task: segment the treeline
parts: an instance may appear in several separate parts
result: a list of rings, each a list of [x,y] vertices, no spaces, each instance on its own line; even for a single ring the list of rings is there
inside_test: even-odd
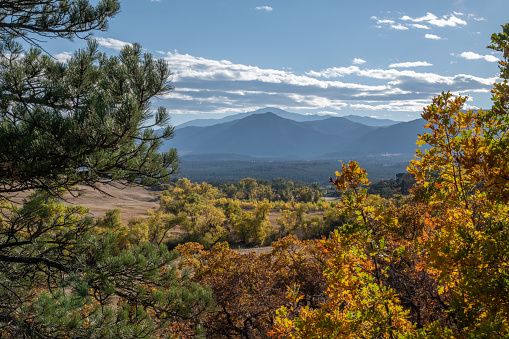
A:
[[[325,189],[316,182],[310,184],[300,181],[288,181],[282,178],[276,178],[271,180],[263,179],[259,179],[245,178],[235,183],[219,182],[215,181],[209,182],[213,186],[217,187],[229,198],[243,200],[259,200],[280,201],[289,202],[287,201],[308,202],[317,202],[323,197]]]
[[[323,198],[324,189],[316,183],[310,184],[288,181],[281,178],[269,180],[247,178],[235,183],[193,183],[186,179],[179,179],[171,183],[160,185],[160,207],[156,210],[148,211],[148,216],[131,218],[126,224],[122,223],[119,209],[109,211],[104,218],[99,219],[96,223],[97,230],[105,229],[118,232],[120,241],[125,242],[124,246],[147,241],[156,244],[166,244],[169,249],[188,242],[195,242],[207,249],[220,242],[226,242],[235,247],[248,247],[268,245],[289,235],[294,235],[303,240],[325,237],[351,220],[340,214],[337,207],[339,199],[328,202]],[[390,204],[394,197],[400,203],[407,199],[399,193],[401,187],[415,181],[411,175],[402,174],[394,181],[382,182],[369,187],[369,192],[381,191],[386,197],[370,193],[366,203],[373,207],[377,207]],[[340,198],[345,192],[338,191],[336,195]],[[271,223],[269,216],[274,216]]]
[[[181,178],[187,178],[193,182],[212,182],[216,181],[229,182],[237,182],[247,177],[259,179],[271,180],[277,177],[281,177],[295,182],[299,181],[308,183],[317,182],[323,186],[328,185],[328,179],[343,161],[346,162],[352,159],[356,160],[368,171],[371,181],[376,182],[393,178],[398,173],[405,171],[408,164],[414,154],[400,154],[402,155],[359,157],[354,155],[347,157],[332,156],[327,160],[220,160],[195,160],[198,156],[190,160],[184,156],[180,165],[182,171],[177,176]]]

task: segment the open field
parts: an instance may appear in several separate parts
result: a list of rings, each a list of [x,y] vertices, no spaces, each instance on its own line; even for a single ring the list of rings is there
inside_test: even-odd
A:
[[[160,192],[138,186],[124,186],[120,184],[112,182],[106,182],[98,185],[98,189],[82,186],[78,187],[79,192],[68,193],[65,197],[64,205],[82,205],[90,209],[88,215],[95,219],[103,217],[107,211],[118,208],[122,210],[121,217],[122,222],[127,223],[130,218],[137,217],[142,217],[146,216],[148,210],[156,210],[159,206],[159,196]],[[282,217],[282,212],[276,209],[272,209],[268,215],[269,221],[274,229],[278,229],[277,219]],[[247,253],[253,251],[257,253],[267,252],[271,250],[271,246],[264,247],[244,248],[233,248],[242,253]],[[20,203],[32,193],[30,192],[23,192],[10,197],[13,202]],[[304,217],[307,219],[316,216],[322,216],[324,212],[318,211],[312,211]],[[177,227],[169,233],[176,237],[184,231]],[[338,198],[324,198],[327,200],[334,200]]]
[[[82,205],[90,209],[89,215],[95,219],[103,217],[107,211],[118,208],[122,210],[121,218],[124,223],[133,217],[146,215],[147,210],[159,208],[159,193],[143,187],[135,186],[124,186],[120,184],[112,182],[108,182],[97,185],[101,191],[88,187],[82,186],[78,187],[80,191],[79,195],[74,196],[69,193],[65,196],[64,204],[69,205]],[[17,203],[21,203],[32,192],[24,192],[12,196],[11,200]]]

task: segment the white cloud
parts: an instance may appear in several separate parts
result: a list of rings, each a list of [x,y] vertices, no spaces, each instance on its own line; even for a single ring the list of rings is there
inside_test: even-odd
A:
[[[406,30],[410,29],[408,27],[401,24],[398,24],[394,25],[390,25],[391,28],[397,30]]]
[[[268,6],[261,6],[254,8],[257,10],[262,10],[268,12],[272,11],[273,9],[272,7]]]
[[[297,103],[302,104],[309,107],[329,107],[340,110],[348,105],[341,100],[333,99],[321,96],[313,95],[304,95],[291,93],[286,95]]]
[[[61,53],[55,54],[54,56],[57,60],[58,61],[64,63],[69,60],[72,56],[70,52],[63,52]]]
[[[394,24],[395,22],[394,20],[386,19],[378,19],[377,22],[377,24]]]
[[[124,42],[116,39],[110,38],[105,38],[99,37],[95,39],[99,45],[109,48],[117,50],[121,50],[125,45],[131,45],[130,43]]]
[[[425,34],[425,38],[428,39],[436,40],[440,40],[443,39],[439,36],[432,34]]]
[[[366,63],[366,61],[360,58],[354,58],[352,62],[353,64],[358,65]]]
[[[226,60],[212,60],[199,57],[195,57],[188,54],[183,54],[168,52],[165,59],[168,63],[173,72],[173,80],[178,81],[185,79],[198,79],[208,81],[253,81],[276,84],[285,84],[297,86],[315,86],[321,88],[344,88],[361,89],[369,91],[376,91],[381,90],[384,86],[373,86],[339,82],[340,81],[325,81],[302,75],[297,75],[287,71],[270,69],[262,69],[254,66],[250,66],[239,64],[235,64]]]
[[[179,93],[182,91],[178,90],[174,90],[167,93],[162,96],[161,97],[161,98],[166,99],[175,99],[192,101],[196,98],[190,95],[188,95]]]
[[[421,24],[412,24],[409,26],[416,28],[429,30],[430,28],[428,26]]]
[[[428,12],[424,17],[413,18],[405,15],[399,19],[404,21],[419,22],[425,22],[431,25],[439,27],[444,27],[448,26],[451,27],[455,27],[461,25],[467,25],[467,22],[459,18],[455,15],[445,15],[441,18],[439,18],[433,14]]]
[[[406,15],[400,18],[400,19],[404,21],[421,22],[428,22],[428,21],[437,19],[437,17],[431,13],[428,12],[425,16],[417,18],[411,18],[411,17]]]
[[[380,18],[376,16],[373,16],[369,19],[376,20],[375,28],[384,29],[402,30],[415,29],[419,29],[430,30],[432,26],[440,28],[451,27],[460,27],[468,25],[467,21],[476,20],[476,21],[485,20],[484,18],[478,18],[471,14],[467,15],[461,12],[453,11],[452,14],[444,15],[440,17],[432,13],[428,12],[423,16],[417,17],[413,17],[406,15],[399,17],[390,17]],[[438,35],[431,34],[427,34],[425,38],[438,40],[441,39]]]
[[[485,78],[475,77],[470,75],[460,74],[453,76],[444,76],[433,73],[421,73],[410,70],[382,69],[361,69],[355,66],[339,67],[326,69],[319,72],[312,71],[305,73],[311,76],[327,78],[333,78],[356,75],[357,76],[385,80],[390,80],[388,83],[389,86],[396,86],[404,92],[406,91],[405,84],[414,85],[420,84],[424,86],[430,84],[439,84],[451,86],[471,85],[473,83],[479,84],[478,88],[491,85],[498,78]],[[384,90],[389,90],[389,87]]]
[[[323,110],[321,111],[316,112],[319,114],[328,115],[338,115],[338,113],[336,112]]]
[[[464,58],[469,60],[473,60],[482,59],[489,62],[496,62],[500,61],[500,59],[492,55],[482,55],[472,52],[464,52],[460,54],[459,53],[459,57]]]
[[[270,69],[236,63],[226,60],[213,60],[176,52],[165,52],[164,58],[173,72],[172,80],[176,89],[166,95],[162,96],[157,104],[169,107],[173,113],[194,112],[218,113],[240,111],[247,108],[251,110],[267,106],[279,107],[283,109],[313,109],[325,111],[338,111],[345,108],[387,111],[420,111],[436,93],[446,90],[464,93],[488,91],[497,78],[481,78],[465,74],[446,76],[429,72],[419,72],[409,69],[398,69],[398,67],[427,66],[425,61],[394,64],[389,69],[364,69],[357,65],[329,68],[317,71],[313,70],[298,74],[291,70]]]
[[[476,21],[485,21],[487,20],[483,17],[480,17],[478,18],[474,16],[476,15],[470,14],[469,13],[468,18],[471,18],[475,20]]]
[[[353,103],[348,106],[355,110],[381,111],[390,111],[417,112],[421,112],[425,106],[429,105],[430,101],[428,98],[424,100],[404,100],[398,101],[380,102],[371,104],[359,103]]]
[[[417,62],[412,62],[394,63],[389,65],[389,68],[406,68],[413,67],[428,66],[432,66],[432,64],[424,61],[415,61]]]

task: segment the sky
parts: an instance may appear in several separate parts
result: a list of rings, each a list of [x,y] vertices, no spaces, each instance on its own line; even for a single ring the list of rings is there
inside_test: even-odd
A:
[[[329,114],[335,116],[356,115],[407,121],[419,118],[423,108],[441,91],[449,91],[456,95],[469,95],[466,109],[490,108],[490,91],[499,74],[497,64],[502,54],[486,48],[492,33],[501,32],[501,25],[509,22],[509,0],[349,0],[184,0],[121,0],[121,12],[110,21],[108,31],[93,34],[104,52],[115,56],[124,44],[136,42],[155,57],[165,59],[172,70],[171,82],[176,89],[152,101],[154,107],[165,106],[170,113],[174,125],[198,118],[217,118],[267,107],[274,107],[301,114]],[[85,43],[80,41],[49,40],[44,48],[62,62]]]

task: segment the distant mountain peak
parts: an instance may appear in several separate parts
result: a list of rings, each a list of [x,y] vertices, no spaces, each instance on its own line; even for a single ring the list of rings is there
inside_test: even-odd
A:
[[[257,110],[249,112],[235,114],[219,119],[198,119],[186,122],[177,126],[177,130],[188,126],[205,127],[224,123],[242,119],[255,114],[272,113],[277,116],[297,122],[306,122],[329,119],[330,118],[339,118],[338,116],[330,115],[305,114],[293,113],[274,107],[270,107],[261,108]],[[399,122],[386,119],[381,119],[369,117],[364,117],[352,115],[349,115],[341,117],[350,121],[360,123],[369,126],[374,126],[378,127],[394,125]]]
[[[245,118],[248,118],[260,116],[263,117],[278,118],[282,119],[284,118],[280,116],[273,112],[269,111],[267,112],[263,112],[252,114],[251,114]]]
[[[245,114],[240,118],[228,120],[222,119],[209,126],[189,126],[177,129],[175,138],[168,142],[167,147],[176,147],[181,153],[194,154],[229,154],[228,158],[233,159],[233,155],[241,157],[283,157],[294,156],[307,159],[318,158],[328,153],[327,158],[346,155],[368,155],[406,153],[411,153],[415,151],[415,141],[417,134],[422,133],[424,124],[422,120],[395,124],[391,126],[371,126],[342,117],[324,116],[319,120],[297,121],[291,118],[298,114],[274,112],[269,108]]]
[[[342,117],[351,121],[361,123],[370,126],[374,126],[378,127],[389,126],[397,124],[401,122],[402,121],[396,121],[388,119],[382,119],[373,117],[363,116],[351,115],[347,115]]]
[[[288,112],[283,110],[275,107],[266,107],[264,108],[263,108],[256,110],[252,112],[248,112],[248,113],[255,114],[262,113],[266,113],[270,112],[275,114],[283,112],[286,113],[290,113]]]

